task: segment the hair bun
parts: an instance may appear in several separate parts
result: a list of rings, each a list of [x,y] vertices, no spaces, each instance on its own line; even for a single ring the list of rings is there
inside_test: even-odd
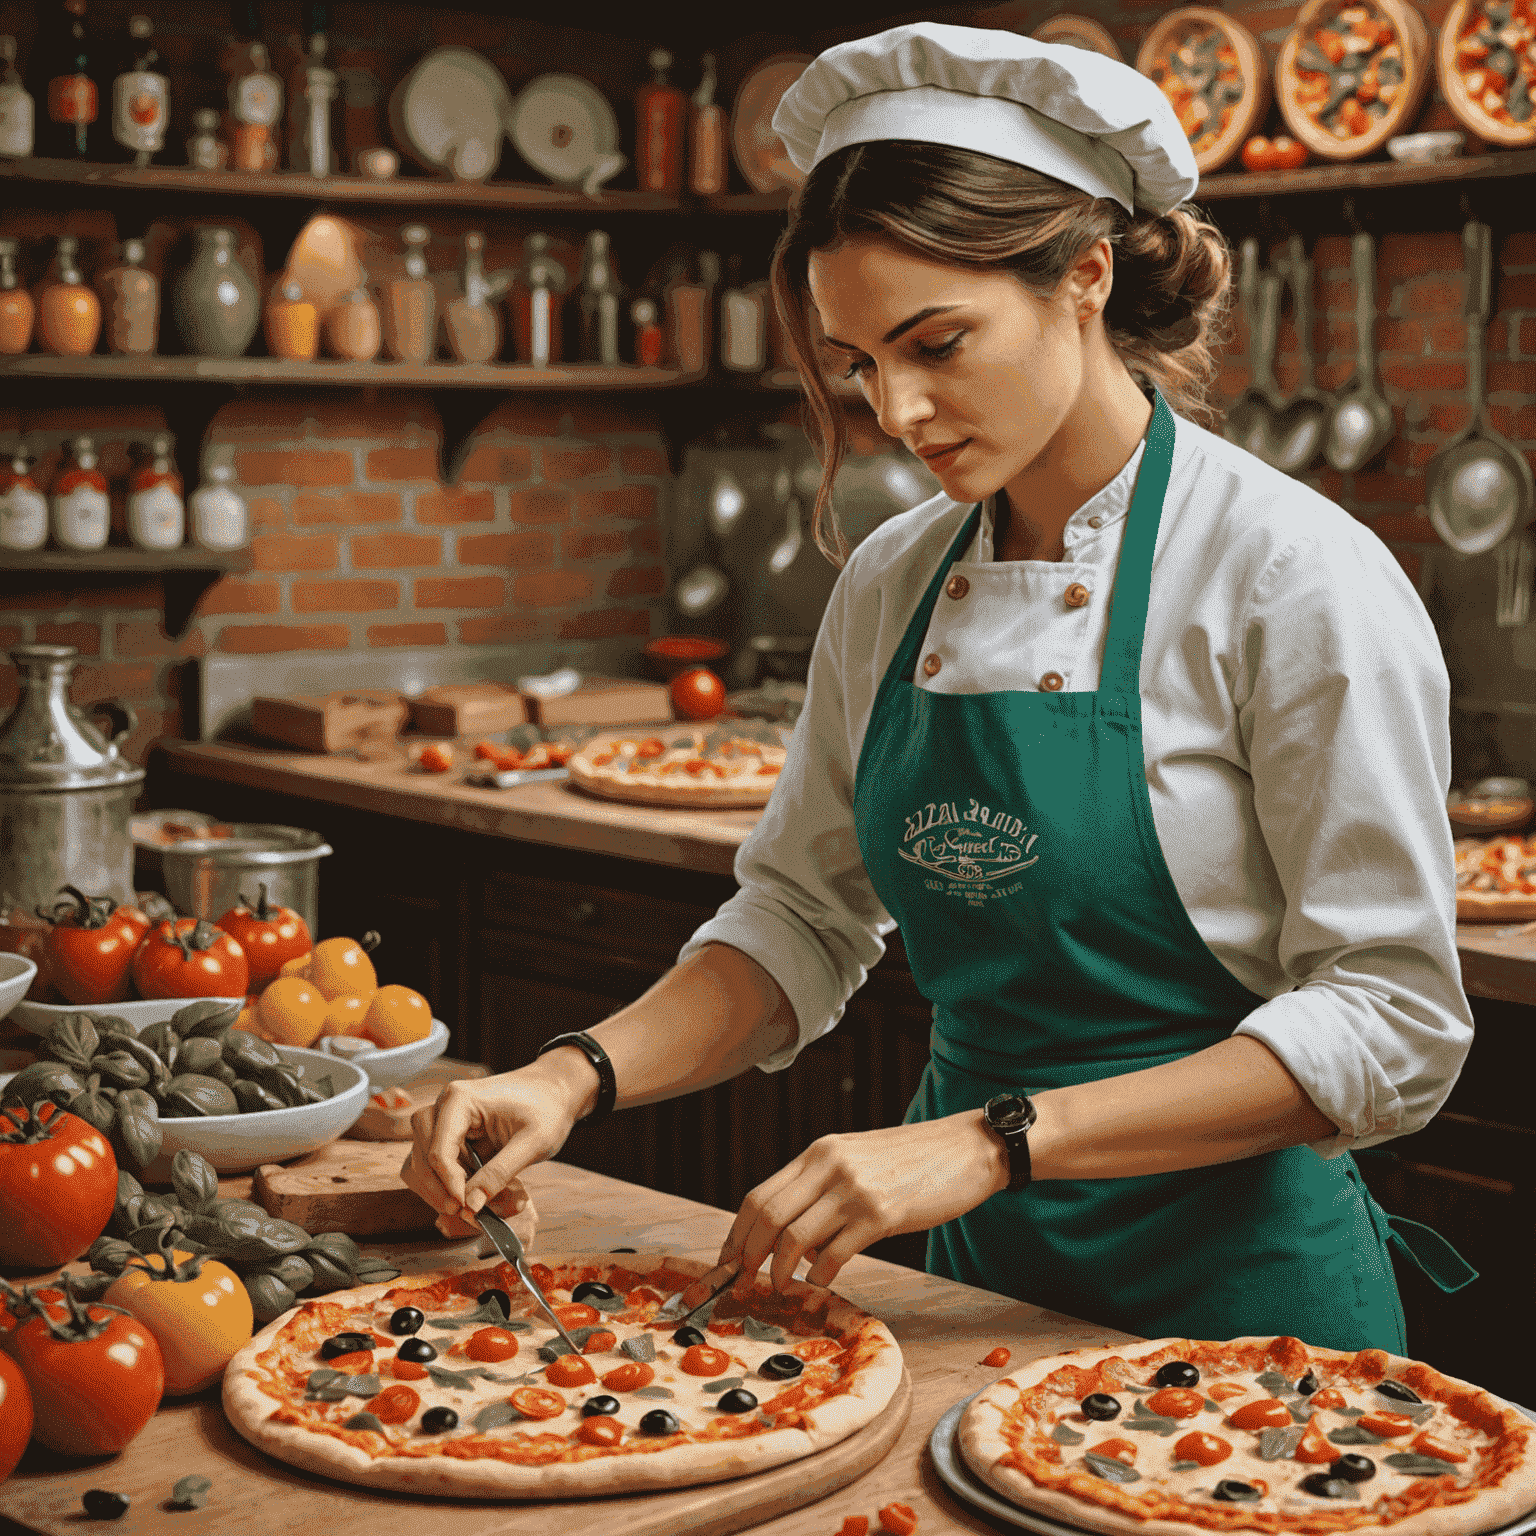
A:
[[[1184,206],[1162,216],[1142,216],[1129,223],[1115,244],[1118,270],[1104,317],[1109,330],[1154,342],[1160,350],[1177,350],[1194,344],[1204,336],[1227,290],[1230,263],[1225,242],[1217,229]]]

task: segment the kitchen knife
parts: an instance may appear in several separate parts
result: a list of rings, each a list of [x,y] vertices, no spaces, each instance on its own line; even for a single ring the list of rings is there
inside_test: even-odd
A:
[[[728,1288],[735,1282],[741,1272],[739,1268],[731,1273],[721,1284],[714,1288],[704,1300],[677,1319],[679,1327],[687,1324],[693,1316],[714,1301]],[[678,1292],[678,1299],[684,1293]]]
[[[581,1355],[582,1349],[566,1332],[529,1271],[521,1241],[509,1225],[486,1208],[482,1208],[473,1218],[504,1259],[513,1265],[526,1289],[553,1324],[571,1354]],[[463,1149],[476,1172],[483,1167],[481,1160],[466,1139]]]

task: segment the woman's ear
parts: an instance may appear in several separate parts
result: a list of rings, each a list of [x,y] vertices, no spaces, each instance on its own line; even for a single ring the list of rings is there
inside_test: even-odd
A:
[[[1107,237],[1101,237],[1082,252],[1063,278],[1061,291],[1070,301],[1079,324],[1085,323],[1103,310],[1108,301],[1113,282],[1113,250]]]

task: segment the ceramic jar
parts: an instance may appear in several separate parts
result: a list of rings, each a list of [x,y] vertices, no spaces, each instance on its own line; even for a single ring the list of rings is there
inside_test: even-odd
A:
[[[307,300],[299,282],[288,280],[269,298],[265,319],[265,334],[268,350],[273,356],[291,360],[313,360],[317,354],[319,339],[319,312],[317,306]]]
[[[54,541],[62,548],[79,552],[91,552],[105,548],[110,532],[110,507],[106,480],[98,468],[93,439],[81,435],[69,445],[70,459],[61,471],[52,488],[51,518]]]
[[[184,345],[189,352],[206,356],[229,358],[242,356],[253,338],[260,320],[260,303],[255,283],[235,255],[235,232],[225,227],[207,226],[196,229],[196,250],[193,262],[180,273],[173,290],[173,314]]]
[[[431,233],[420,224],[404,227],[401,235],[407,247],[406,276],[391,281],[384,286],[384,339],[389,355],[398,361],[422,365],[432,357],[436,336],[436,291],[427,274],[425,248]]]
[[[135,547],[147,551],[161,551],[180,547],[185,537],[185,511],[182,480],[171,459],[172,443],[168,434],[157,434],[152,441],[149,460],[131,475],[126,511],[128,538]]]
[[[192,543],[205,550],[224,551],[242,548],[249,542],[250,534],[248,509],[245,501],[233,487],[234,469],[227,461],[207,465],[205,480],[191,496],[188,509],[190,514]]]
[[[35,307],[32,297],[19,283],[15,269],[18,241],[11,238],[0,239],[0,355],[17,355],[25,353],[30,343],[35,316]]]
[[[478,364],[491,360],[499,353],[502,339],[500,316],[492,301],[499,298],[511,279],[505,272],[488,279],[483,268],[484,235],[479,232],[469,232],[464,237],[463,293],[448,304],[444,318],[452,353],[459,362]]]
[[[725,192],[727,182],[727,126],[725,110],[716,102],[717,80],[715,57],[711,52],[702,56],[702,77],[691,103],[689,143],[689,190],[696,195],[714,195]]]
[[[76,263],[77,240],[65,235],[59,239],[56,271],[39,290],[37,308],[37,325],[39,340],[46,351],[62,356],[84,356],[93,352],[101,329],[101,305],[95,293],[85,286]]]
[[[35,104],[14,67],[16,45],[14,36],[4,35],[0,37],[0,93],[0,158],[22,158],[31,156],[34,148],[35,120]]]
[[[382,341],[382,328],[379,310],[365,290],[359,287],[346,294],[325,316],[325,335],[328,348],[335,357],[346,361],[371,362],[378,354]]]
[[[131,238],[123,242],[121,263],[99,275],[98,282],[106,308],[106,337],[109,351],[116,355],[147,355],[156,352],[159,309],[159,284],[155,276],[143,267],[145,249],[143,240]]]
[[[30,477],[30,461],[24,450],[18,446],[7,469],[0,469],[0,550],[27,551],[40,548],[47,542],[49,527],[47,500]]]

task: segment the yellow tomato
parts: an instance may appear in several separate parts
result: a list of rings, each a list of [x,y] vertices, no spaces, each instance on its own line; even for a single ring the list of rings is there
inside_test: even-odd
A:
[[[257,1005],[258,1032],[271,1043],[282,1045],[308,1047],[321,1033],[326,1020],[327,1002],[311,982],[297,976],[281,976],[265,988]]]
[[[362,1033],[383,1050],[423,1039],[430,1033],[432,1021],[431,1007],[425,997],[412,989],[399,985],[389,985],[379,989],[373,998],[362,1027]]]
[[[321,1036],[345,1035],[362,1036],[363,1028],[374,994],[363,996],[352,994],[342,994],[328,1002]]]
[[[200,1391],[221,1377],[230,1358],[251,1339],[254,1312],[247,1291],[238,1276],[221,1261],[204,1256],[199,1266],[191,1253],[174,1251],[175,1268],[168,1277],[161,1253],[134,1257],[106,1293],[103,1301],[131,1313],[154,1336],[164,1359],[165,1393],[180,1395]]]
[[[368,995],[377,987],[377,974],[367,954],[355,940],[339,937],[324,940],[315,947],[310,958],[309,976],[315,986],[328,1001],[345,994]]]
[[[305,979],[309,978],[312,952],[284,962],[279,971],[279,976],[299,976]]]

